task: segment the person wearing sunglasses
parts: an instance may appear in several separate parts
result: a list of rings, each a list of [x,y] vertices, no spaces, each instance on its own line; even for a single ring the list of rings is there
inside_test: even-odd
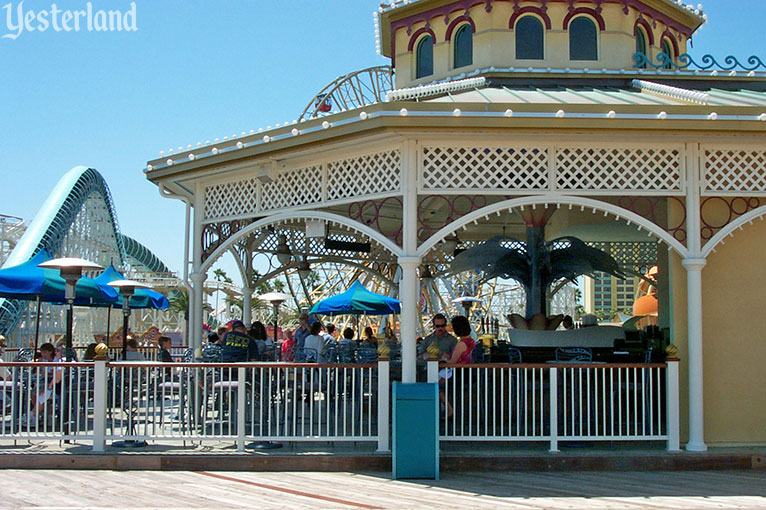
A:
[[[433,316],[432,320],[433,332],[427,336],[418,344],[418,354],[420,359],[428,359],[427,349],[431,344],[435,344],[439,349],[439,358],[449,358],[457,343],[456,337],[449,333],[447,329],[447,319],[443,314],[439,313]]]

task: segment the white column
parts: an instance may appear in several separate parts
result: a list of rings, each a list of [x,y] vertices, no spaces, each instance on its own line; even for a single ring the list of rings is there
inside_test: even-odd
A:
[[[204,321],[203,312],[203,288],[206,277],[205,273],[194,272],[189,275],[192,282],[192,290],[189,304],[190,328],[189,346],[196,350],[201,346],[202,334],[202,326]]]
[[[420,257],[400,257],[398,263],[402,270],[402,277],[399,284],[399,295],[401,303],[400,329],[402,349],[402,383],[416,383],[416,346],[419,297],[419,283],[417,273],[417,269],[420,264]]]
[[[702,269],[705,265],[705,259],[687,259],[681,261],[687,273],[687,302],[688,340],[689,416],[689,440],[686,446],[686,450],[693,451],[706,451],[707,447],[704,442],[703,369],[702,302],[702,286],[701,275]]]
[[[666,394],[667,410],[666,408],[667,426],[667,450],[673,452],[680,451],[679,426],[680,421],[679,404],[679,360],[675,358],[670,358],[666,359],[667,367]]]
[[[707,447],[704,442],[704,414],[703,397],[704,391],[703,368],[702,298],[702,284],[701,273],[706,261],[701,255],[702,244],[700,218],[701,207],[700,200],[701,167],[699,145],[695,143],[685,145],[685,156],[687,183],[686,198],[686,222],[688,255],[681,261],[687,273],[687,328],[689,384],[689,440],[685,448],[690,451],[706,451]]]
[[[401,311],[402,379],[402,383],[416,383],[416,344],[420,287],[417,273],[417,269],[421,263],[420,257],[416,256],[418,243],[417,230],[418,207],[417,200],[417,146],[414,141],[410,140],[403,145],[402,183],[402,242],[403,254],[399,257],[398,262],[401,269],[401,278],[399,282],[399,298],[401,302]]]
[[[390,396],[390,386],[389,382],[390,370],[390,363],[388,359],[378,359],[378,443],[377,452],[381,453],[390,452],[389,414]]]
[[[249,287],[242,287],[243,302],[242,319],[245,324],[251,324],[252,320],[252,299],[253,289]]]
[[[93,445],[92,450],[95,452],[103,452],[105,447],[106,423],[107,391],[107,378],[106,361],[102,359],[94,362],[94,380],[93,393],[94,397],[93,412]]]

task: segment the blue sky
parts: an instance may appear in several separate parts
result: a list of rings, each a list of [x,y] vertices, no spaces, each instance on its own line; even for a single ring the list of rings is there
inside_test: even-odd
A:
[[[160,198],[156,187],[145,179],[142,170],[147,160],[158,157],[158,152],[295,119],[318,90],[338,76],[357,69],[389,63],[375,53],[372,12],[380,5],[377,0],[217,0],[135,0],[137,32],[22,32],[17,39],[0,38],[0,173],[3,181],[0,212],[31,220],[59,177],[75,165],[96,167],[105,176],[114,197],[122,231],[147,245],[174,270],[181,271],[184,209],[181,203]],[[766,59],[766,44],[762,34],[766,0],[709,0],[703,4],[710,21],[695,37],[692,55],[712,54],[720,59],[730,53],[743,59],[754,54]],[[93,9],[130,9],[129,0],[92,0]],[[50,9],[51,0],[24,0],[24,10]],[[84,9],[86,0],[58,0],[59,9]],[[8,34],[6,10],[0,8],[0,35]]]

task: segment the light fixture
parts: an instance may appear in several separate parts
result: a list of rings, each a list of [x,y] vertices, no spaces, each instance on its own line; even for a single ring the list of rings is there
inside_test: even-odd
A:
[[[298,267],[298,272],[301,279],[304,280],[309,276],[311,272],[311,268],[307,260],[304,258],[300,263]]]
[[[292,252],[287,244],[286,237],[283,233],[279,237],[279,242],[277,246],[276,252],[276,256],[279,263],[284,266],[288,264],[292,258]]]
[[[457,247],[460,240],[456,234],[452,234],[444,238],[442,245],[442,248],[445,253],[449,255],[452,255]]]
[[[433,276],[428,265],[424,265],[422,269],[421,268],[420,278],[423,285],[426,286],[430,285],[433,281]]]
[[[127,340],[129,325],[129,320],[131,312],[130,305],[130,300],[137,289],[146,288],[151,288],[150,285],[140,282],[132,280],[123,279],[121,280],[115,280],[107,284],[112,287],[113,287],[119,291],[123,300],[122,304],[123,316],[123,335],[122,356],[122,360],[125,361],[127,352]]]
[[[78,258],[60,258],[47,261],[38,265],[38,267],[50,269],[58,269],[61,277],[65,280],[65,299],[68,305],[66,319],[66,327],[67,331],[66,344],[66,351],[65,355],[67,359],[71,358],[72,351],[73,321],[73,305],[75,298],[76,285],[78,281],[82,276],[83,271],[90,270],[100,270],[104,267],[89,261]]]

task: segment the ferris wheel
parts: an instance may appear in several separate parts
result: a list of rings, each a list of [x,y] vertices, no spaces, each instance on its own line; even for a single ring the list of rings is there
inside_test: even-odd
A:
[[[393,88],[393,68],[389,66],[376,66],[350,73],[338,78],[326,86],[318,93],[314,97],[299,117],[298,121],[303,121],[336,111],[353,109],[385,100],[385,94]]]

